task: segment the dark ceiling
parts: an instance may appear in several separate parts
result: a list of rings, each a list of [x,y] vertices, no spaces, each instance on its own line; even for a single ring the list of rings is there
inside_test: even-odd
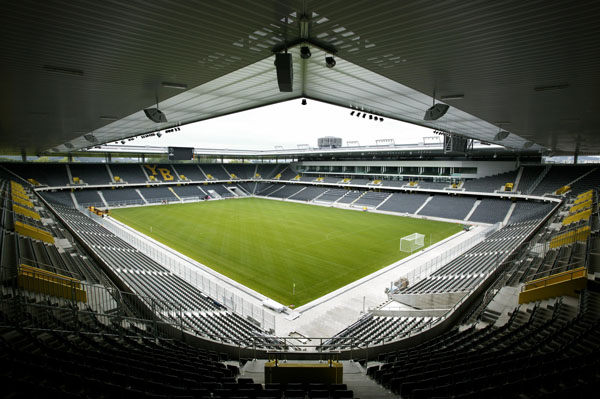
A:
[[[0,152],[43,152],[112,122],[102,116],[122,118],[154,104],[156,92],[162,101],[182,91],[161,87],[161,82],[184,82],[190,89],[271,56],[271,49],[286,39],[291,42],[300,36],[299,15],[309,15],[309,39],[333,45],[339,57],[425,94],[439,96],[463,94],[465,98],[446,102],[459,109],[558,153],[584,152],[600,154],[598,99],[596,92],[600,89],[600,1],[462,1],[448,2],[386,1],[173,1],[5,1],[1,1],[1,69]]]

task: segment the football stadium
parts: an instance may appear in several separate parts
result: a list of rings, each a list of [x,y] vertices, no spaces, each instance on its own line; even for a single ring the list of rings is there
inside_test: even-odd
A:
[[[600,391],[600,224],[598,203],[600,139],[597,89],[600,85],[600,4],[596,2],[424,2],[310,1],[204,2],[172,1],[118,2],[3,1],[0,146],[1,254],[0,335],[3,397],[268,399],[357,398],[588,398]],[[234,138],[225,146],[164,144],[195,126],[288,102],[309,113],[314,103],[336,109],[326,119],[342,115],[375,139],[374,146],[346,138],[344,129],[323,129],[317,142],[289,147],[274,142],[273,149],[238,148]],[[380,127],[389,123],[426,128],[430,134],[412,143],[378,136]],[[249,137],[272,125],[284,141],[290,126],[269,118],[243,127]],[[289,123],[310,129],[298,113]]]

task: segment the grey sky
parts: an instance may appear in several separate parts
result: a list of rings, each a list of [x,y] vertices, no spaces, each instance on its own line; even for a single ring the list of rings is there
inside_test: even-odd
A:
[[[433,135],[431,129],[387,119],[382,122],[350,116],[349,109],[309,100],[306,106],[301,105],[301,100],[297,99],[265,107],[200,122],[182,127],[181,131],[164,135],[160,138],[137,139],[127,144],[157,146],[176,146],[204,148],[249,149],[271,149],[279,145],[285,148],[295,148],[299,144],[307,144],[316,148],[318,138],[324,136],[333,136],[342,137],[344,146],[349,141],[359,141],[360,145],[374,145],[377,139],[394,139],[396,143],[412,143],[421,142],[423,137]]]

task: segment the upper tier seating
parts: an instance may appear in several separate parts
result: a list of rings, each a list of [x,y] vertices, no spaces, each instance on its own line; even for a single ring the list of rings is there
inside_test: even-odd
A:
[[[254,178],[256,167],[256,165],[252,164],[233,164],[232,163],[223,165],[227,172],[231,175],[231,174],[235,175],[239,179],[249,179]]]
[[[173,166],[179,174],[185,176],[186,179],[190,181],[205,181],[206,177],[202,173],[200,169],[197,164],[178,164]]]
[[[6,167],[24,179],[29,179],[31,178],[43,185],[46,185],[51,187],[66,186],[70,183],[65,164],[56,164],[52,163],[48,164],[44,163],[11,163],[6,165]]]
[[[123,181],[129,184],[133,184],[146,183],[148,179],[144,173],[144,166],[141,164],[111,164],[110,167],[113,177],[119,177]],[[146,171],[151,172],[147,168]]]
[[[492,176],[490,176],[472,180],[468,180],[464,182],[463,187],[466,191],[481,192],[493,192],[496,190],[500,190],[505,183],[514,183],[517,176],[518,171],[516,170],[514,171],[507,172]]]
[[[78,177],[80,180],[89,185],[107,185],[111,183],[111,179],[106,168],[106,164],[88,164],[82,163],[80,164],[74,163],[69,165],[70,170],[73,178]]]
[[[576,165],[569,166],[552,166],[548,172],[540,183],[530,195],[543,195],[547,193],[553,193],[558,189],[568,184],[590,170],[590,166]]]
[[[224,169],[222,164],[203,164],[199,165],[202,170],[208,179],[208,175],[212,176],[213,180],[223,180],[227,181],[232,179],[231,178],[228,173]]]
[[[515,190],[523,194],[527,194],[530,190],[531,186],[541,174],[545,168],[545,166],[524,166],[519,183]]]

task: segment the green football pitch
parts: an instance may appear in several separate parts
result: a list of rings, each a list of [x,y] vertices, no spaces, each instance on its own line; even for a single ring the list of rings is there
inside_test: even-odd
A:
[[[354,211],[289,202],[252,198],[129,208],[111,210],[112,217],[213,269],[285,305],[300,306],[380,269],[410,254],[399,251],[400,238],[415,233],[425,234],[425,246],[433,244],[460,231],[462,226],[458,224],[365,212]]]

